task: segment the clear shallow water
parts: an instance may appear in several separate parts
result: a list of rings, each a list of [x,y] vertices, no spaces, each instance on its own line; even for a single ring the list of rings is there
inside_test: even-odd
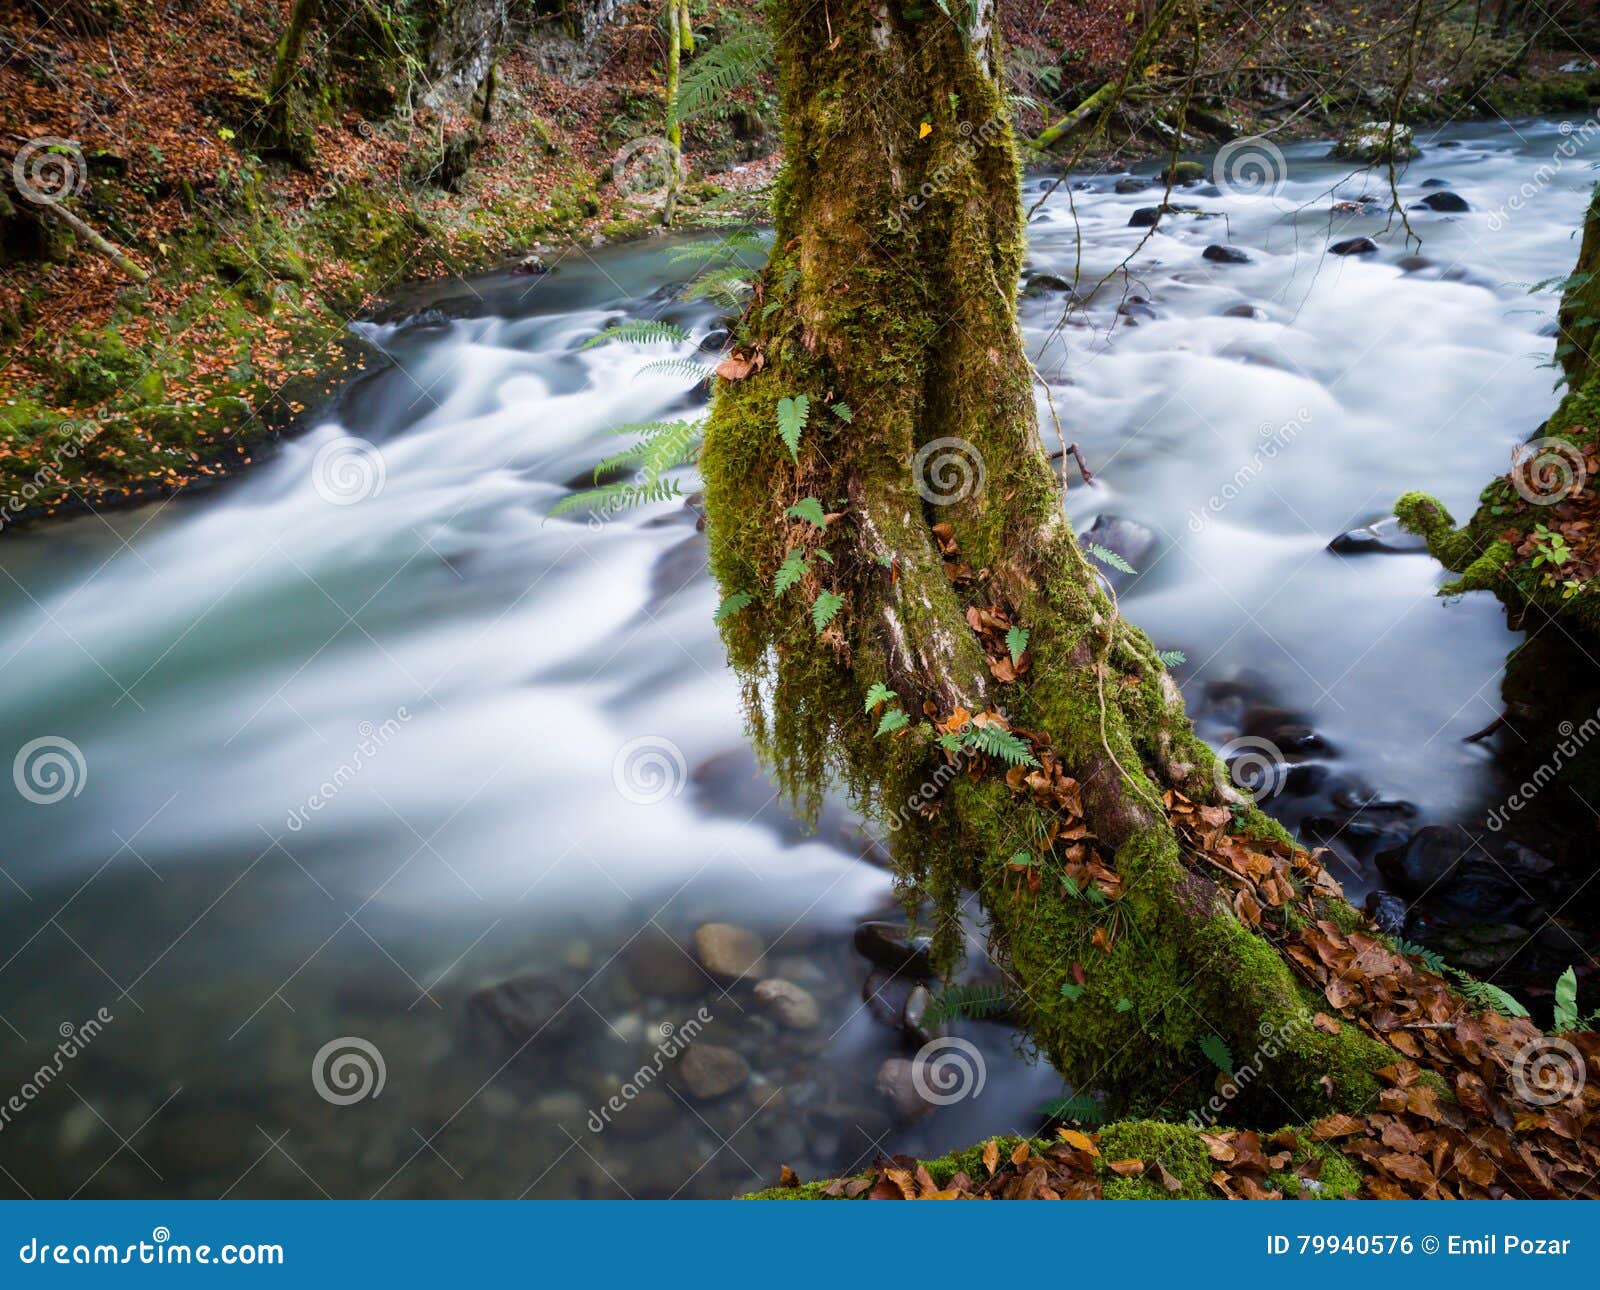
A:
[[[63,1024],[114,1016],[0,1132],[1,1185],[49,1195],[724,1195],[771,1181],[780,1160],[807,1174],[849,1168],[880,1149],[927,1151],[1026,1126],[1060,1082],[1015,1056],[1004,1027],[963,1026],[988,1059],[985,1091],[907,1124],[872,1086],[880,1062],[915,1050],[860,997],[870,966],[848,944],[855,922],[891,908],[889,881],[846,813],[832,810],[814,837],[795,828],[744,750],[733,681],[723,667],[694,513],[674,504],[600,523],[544,517],[614,440],[607,426],[692,410],[680,379],[639,370],[668,349],[579,345],[612,318],[664,312],[705,334],[710,311],[671,303],[663,244],[567,255],[547,279],[495,276],[428,289],[362,331],[393,357],[254,473],[210,494],[7,539],[0,551],[0,750],[53,735],[82,751],[75,792],[49,805],[1,797],[0,1092],[21,1087],[55,1049]],[[1061,297],[1027,300],[1023,317],[1067,428],[1098,475],[1068,497],[1075,525],[1123,515],[1157,536],[1123,605],[1162,645],[1189,654],[1178,673],[1210,736],[1224,741],[1273,704],[1313,725],[1334,771],[1415,803],[1421,820],[1456,819],[1495,792],[1494,767],[1460,737],[1492,719],[1508,636],[1492,601],[1438,602],[1438,569],[1419,556],[1342,559],[1323,550],[1335,533],[1380,516],[1406,487],[1427,486],[1460,514],[1556,399],[1548,366],[1554,297],[1526,295],[1525,284],[1567,272],[1590,172],[1576,160],[1504,218],[1493,215],[1561,142],[1555,125],[1452,131],[1404,176],[1403,197],[1438,175],[1475,208],[1464,216],[1411,215],[1432,268],[1401,273],[1402,233],[1379,216],[1328,216],[1341,171],[1295,148],[1278,198],[1179,196],[1226,218],[1173,221],[1136,254],[1126,289],[1155,313],[1111,326],[1124,291],[1118,282],[1047,346]],[[764,937],[772,970],[815,993],[824,1015],[814,1032],[779,1031],[739,992],[712,987],[677,948],[705,921],[734,922]],[[704,1006],[712,1018],[697,1040],[741,1051],[753,1073],[737,1094],[705,1104],[653,1085],[596,1133],[588,1118]],[[1087,284],[1138,244],[1127,217],[1157,193],[1118,195],[1100,178],[1074,194]],[[311,1070],[324,1044],[354,1035],[383,1055],[383,1092],[345,1106],[319,1096]],[[536,977],[537,1038],[517,1053],[467,997],[519,973]],[[1031,227],[1030,269],[1069,278],[1078,253],[1064,190]],[[1370,259],[1324,257],[1327,243],[1365,233],[1384,246]],[[1199,252],[1223,240],[1249,251],[1250,265],[1212,265]],[[1287,793],[1275,803],[1291,821],[1308,808]],[[1243,302],[1262,317],[1222,317]]]

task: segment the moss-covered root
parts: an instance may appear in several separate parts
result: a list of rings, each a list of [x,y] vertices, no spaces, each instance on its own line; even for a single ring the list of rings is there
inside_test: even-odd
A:
[[[1213,1180],[1215,1169],[1207,1144],[1193,1126],[1149,1120],[1115,1122],[1098,1131],[1095,1173],[1104,1200],[1179,1200],[1218,1199],[1224,1194]],[[1267,1188],[1294,1199],[1345,1199],[1357,1195],[1363,1180],[1357,1165],[1333,1147],[1311,1142],[1302,1134],[1287,1166],[1266,1176]],[[945,1156],[920,1162],[933,1182],[943,1189],[960,1173],[975,1181],[986,1177],[985,1143],[954,1151]],[[810,1200],[847,1198],[840,1184],[851,1179],[823,1180],[776,1187],[745,1196],[750,1200]],[[1052,1145],[1046,1141],[1010,1136],[993,1140],[999,1159],[1007,1161],[1022,1144],[1039,1153]],[[1111,1163],[1138,1159],[1147,1167],[1137,1174],[1124,1175],[1111,1168]],[[867,1191],[858,1187],[856,1199],[866,1197]]]

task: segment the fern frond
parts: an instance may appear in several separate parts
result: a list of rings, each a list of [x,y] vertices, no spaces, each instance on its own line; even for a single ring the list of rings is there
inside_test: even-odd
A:
[[[704,241],[677,248],[668,255],[668,263],[675,266],[686,264],[709,264],[720,260],[733,259],[743,254],[760,254],[765,250],[761,236],[754,228],[734,228],[717,241]]]
[[[1234,1066],[1232,1054],[1226,1043],[1217,1035],[1208,1033],[1199,1039],[1199,1046],[1207,1058],[1224,1074],[1232,1075]]]
[[[875,682],[870,686],[865,700],[864,711],[868,713],[881,704],[898,697],[896,692],[889,688],[885,682]]]
[[[677,324],[660,320],[634,320],[621,323],[606,329],[589,338],[579,347],[581,351],[612,342],[634,343],[641,344],[671,342],[680,343],[690,339],[689,331]]]
[[[999,1016],[1010,1010],[1013,1001],[1003,986],[978,984],[953,984],[940,993],[926,1009],[923,1016],[923,1026],[934,1027],[956,1019],[983,1019]]]
[[[623,482],[571,494],[557,502],[550,512],[551,517],[585,509],[604,516],[630,507],[665,501],[682,495],[677,480],[658,480],[650,483]]]
[[[775,596],[782,594],[801,580],[808,567],[808,563],[804,551],[797,549],[791,549],[774,575],[773,592]]]
[[[807,497],[786,509],[785,516],[803,520],[820,529],[827,529],[827,518],[820,500],[814,497]]]
[[[807,422],[809,413],[809,397],[802,394],[794,397],[785,397],[779,400],[777,406],[778,433],[789,451],[793,460],[798,461],[798,449],[802,432]]]
[[[1159,652],[1159,656],[1164,666],[1171,668],[1181,665],[1187,661],[1187,655],[1181,650],[1164,650]]]
[[[640,464],[648,480],[653,482],[671,469],[690,464],[696,459],[704,430],[703,422],[681,420],[662,424],[660,429],[648,436],[638,446]]]
[[[739,27],[695,59],[684,69],[679,85],[677,103],[679,120],[687,122],[699,116],[724,114],[729,106],[725,101],[734,91],[751,82],[772,63],[774,44],[771,34],[765,25],[752,24]]]
[[[684,288],[683,299],[709,299],[733,308],[741,307],[752,288],[753,270],[741,264],[727,264],[710,269],[693,280]]]
[[[844,604],[844,596],[830,591],[821,591],[812,603],[812,618],[817,634],[823,632]]]
[[[1020,665],[1021,656],[1027,648],[1030,634],[1028,629],[1018,626],[1012,626],[1007,632],[1005,640],[1013,667]]]
[[[751,593],[744,591],[739,591],[731,594],[722,601],[714,612],[713,617],[713,623],[719,625],[727,618],[745,608],[754,601],[754,597]]]
[[[1122,556],[1106,547],[1096,543],[1088,543],[1088,550],[1094,557],[1116,569],[1131,575],[1138,572]]]
[[[1052,1099],[1039,1109],[1040,1117],[1047,1119],[1069,1120],[1096,1126],[1105,1121],[1105,1111],[1099,1101],[1086,1094],[1074,1094],[1068,1097]]]
[[[642,367],[638,374],[642,375],[647,372],[662,372],[680,375],[697,383],[713,375],[713,369],[695,360],[686,358],[654,360]]]
[[[963,737],[967,746],[985,754],[1005,761],[1007,765],[1037,767],[1038,763],[1026,742],[1016,735],[995,725],[970,728]]]

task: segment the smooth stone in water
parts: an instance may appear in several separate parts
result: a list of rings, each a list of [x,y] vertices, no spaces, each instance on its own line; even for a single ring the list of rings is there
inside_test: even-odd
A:
[[[1392,893],[1376,891],[1369,893],[1366,901],[1366,911],[1381,931],[1396,937],[1403,935],[1407,913],[1407,907],[1405,901]]]
[[[913,935],[906,925],[882,921],[869,921],[859,925],[854,934],[853,943],[856,951],[871,962],[915,976],[932,976],[931,937],[921,934]]]
[[[1328,251],[1332,254],[1342,256],[1376,254],[1380,249],[1372,239],[1364,236],[1341,241],[1330,246]]]
[[[1420,255],[1408,255],[1396,262],[1396,267],[1408,274],[1430,267],[1434,262],[1427,257]]]
[[[745,1058],[733,1049],[697,1041],[683,1053],[673,1069],[689,1095],[697,1100],[710,1101],[727,1095],[742,1087],[749,1080],[750,1068]]]
[[[548,977],[533,973],[527,973],[478,990],[466,999],[466,1010],[474,1023],[505,1041],[519,1046],[537,1037],[542,1040],[558,1038],[570,1031],[577,1019],[577,1011],[569,1005],[573,994]]]
[[[1447,181],[1441,178],[1434,177],[1424,180],[1421,186],[1424,189],[1437,189],[1447,187]]]
[[[916,1119],[927,1114],[931,1108],[918,1091],[914,1076],[915,1064],[912,1060],[904,1058],[889,1058],[880,1066],[875,1079],[875,1087],[892,1105],[901,1116],[907,1119]]]
[[[696,954],[703,966],[715,976],[738,981],[754,973],[765,953],[765,945],[761,938],[747,929],[724,923],[707,923],[695,931],[693,940]]]
[[[670,999],[689,999],[704,993],[711,984],[690,955],[669,937],[658,933],[647,933],[634,940],[623,953],[623,966],[627,979],[641,994]]]
[[[1141,178],[1133,176],[1127,176],[1117,180],[1114,186],[1114,191],[1118,194],[1126,195],[1141,191],[1147,186],[1147,181]]]
[[[1344,555],[1377,554],[1427,554],[1427,545],[1424,537],[1406,532],[1395,517],[1387,517],[1369,525],[1340,534],[1328,543],[1327,550]]]
[[[792,982],[777,978],[771,978],[757,983],[754,992],[756,1001],[784,1027],[796,1030],[808,1030],[816,1027],[822,1018],[818,1001],[807,991]]]
[[[1221,316],[1243,318],[1255,320],[1264,320],[1268,317],[1265,312],[1257,307],[1246,303],[1242,303],[1229,306],[1223,310]]]
[[[930,1027],[925,1022],[925,1016],[935,1000],[932,993],[924,984],[917,984],[907,996],[902,1015],[903,1028],[909,1037],[919,1044],[927,1044],[932,1040],[939,1027]]]
[[[861,997],[872,1017],[883,1024],[892,1027],[899,1027],[902,1023],[905,1003],[917,978],[883,968],[878,968],[869,973],[862,986]]]
[[[1202,257],[1207,261],[1223,264],[1246,264],[1251,262],[1251,258],[1244,252],[1234,247],[1219,245],[1211,245],[1206,247],[1202,253]]]
[[[1468,203],[1456,193],[1449,191],[1436,191],[1421,199],[1421,205],[1438,212],[1464,212],[1470,209]]]
[[[1199,208],[1168,203],[1157,206],[1140,208],[1134,211],[1128,222],[1128,227],[1153,227],[1163,215],[1190,214],[1201,214]]]
[[[1153,531],[1139,523],[1116,515],[1104,514],[1097,517],[1092,525],[1078,537],[1080,545],[1095,544],[1114,552],[1137,571],[1142,571],[1156,544],[1156,537]],[[1097,564],[1116,586],[1118,579],[1128,580],[1131,575],[1103,564]]]

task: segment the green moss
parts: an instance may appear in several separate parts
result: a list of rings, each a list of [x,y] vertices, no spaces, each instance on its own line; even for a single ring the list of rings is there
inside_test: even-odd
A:
[[[1108,1126],[1100,1132],[1098,1144],[1101,1154],[1096,1163],[1105,1199],[1147,1200],[1215,1198],[1218,1194],[1210,1180],[1214,1169],[1207,1147],[1197,1130],[1188,1125],[1146,1120],[1122,1122]],[[1170,1191],[1158,1178],[1139,1175],[1124,1178],[1109,1170],[1109,1162],[1130,1158],[1144,1160],[1147,1170],[1158,1161],[1181,1185],[1179,1192]]]
[[[1300,1144],[1295,1150],[1289,1168],[1268,1175],[1267,1186],[1280,1191],[1285,1197],[1295,1199],[1335,1200],[1353,1198],[1360,1190],[1364,1178],[1355,1163],[1331,1145],[1307,1141],[1301,1134]],[[1320,1162],[1315,1185],[1301,1178],[1300,1171],[1311,1160]]]

